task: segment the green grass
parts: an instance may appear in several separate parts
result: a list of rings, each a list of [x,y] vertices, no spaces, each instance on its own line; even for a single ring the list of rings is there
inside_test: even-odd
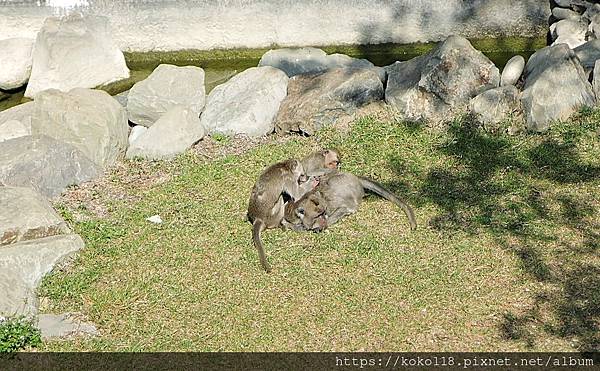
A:
[[[41,334],[31,321],[21,317],[16,318],[11,318],[0,321],[0,353],[11,353],[30,347],[38,347],[41,343]]]
[[[94,200],[104,205],[109,215],[100,219],[75,202],[63,204],[60,209],[87,244],[71,269],[46,277],[39,293],[50,299],[49,311],[82,313],[103,332],[100,338],[44,343],[43,350],[78,351],[434,351],[560,351],[598,349],[600,328],[600,227],[600,166],[599,111],[583,113],[544,135],[510,136],[488,134],[465,128],[459,120],[445,134],[402,122],[379,122],[370,118],[358,120],[347,135],[331,129],[309,138],[276,139],[238,155],[222,155],[209,160],[191,151],[172,162],[154,163],[146,171],[136,162],[129,163],[124,174],[111,175],[108,189],[120,189],[127,197],[114,197],[110,190],[95,189]],[[389,202],[369,195],[359,212],[320,234],[273,230],[263,234],[272,274],[262,272],[250,238],[250,225],[244,220],[250,187],[266,165],[290,157],[299,157],[315,149],[332,146],[342,150],[344,170],[376,179],[408,201],[415,208],[419,229],[410,233],[405,215]],[[130,176],[143,177],[143,171],[173,174],[169,181],[149,186],[130,181]],[[165,223],[151,225],[145,218],[159,213]],[[222,140],[211,143],[226,149],[236,143]]]

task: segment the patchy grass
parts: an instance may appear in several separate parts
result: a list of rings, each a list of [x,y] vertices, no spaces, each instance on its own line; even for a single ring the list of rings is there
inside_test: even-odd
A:
[[[27,348],[33,348],[39,346],[41,343],[41,333],[34,325],[32,321],[22,317],[16,317],[18,318],[0,319],[0,353],[12,353]]]
[[[260,141],[208,139],[174,161],[153,163],[126,162],[100,182],[73,190],[59,202],[59,209],[87,244],[74,265],[45,279],[39,293],[47,298],[46,310],[80,312],[99,326],[103,337],[45,343],[42,349],[56,351],[428,351],[561,351],[598,349],[600,328],[600,214],[600,165],[599,112],[585,112],[544,135],[515,136],[491,135],[453,124],[447,133],[433,132],[418,125],[364,118],[355,122],[348,133],[326,130],[313,137],[274,137]],[[334,146],[343,152],[344,170],[378,179],[414,206],[420,228],[410,233],[405,215],[390,203],[370,195],[359,212],[320,234],[272,230],[263,235],[273,274],[265,274],[260,268],[245,215],[249,191],[259,172],[270,163],[290,157],[300,157],[315,148]],[[158,213],[165,222],[160,225],[150,224],[145,218]]]

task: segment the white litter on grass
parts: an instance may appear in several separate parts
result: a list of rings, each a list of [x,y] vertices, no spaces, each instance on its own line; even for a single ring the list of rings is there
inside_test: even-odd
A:
[[[159,215],[156,215],[146,218],[147,221],[157,224],[161,224],[163,222],[160,216]]]

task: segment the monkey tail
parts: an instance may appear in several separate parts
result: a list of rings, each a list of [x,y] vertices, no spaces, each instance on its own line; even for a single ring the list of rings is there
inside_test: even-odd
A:
[[[416,220],[412,208],[406,203],[399,198],[394,194],[386,189],[380,184],[374,181],[364,177],[359,176],[360,181],[363,187],[364,188],[392,202],[401,208],[405,213],[409,220],[411,230],[415,230],[417,226]]]
[[[267,261],[262,242],[260,236],[261,233],[265,228],[263,221],[259,219],[255,219],[253,224],[252,235],[254,244],[258,252],[260,263],[267,273],[271,272],[271,268]]]

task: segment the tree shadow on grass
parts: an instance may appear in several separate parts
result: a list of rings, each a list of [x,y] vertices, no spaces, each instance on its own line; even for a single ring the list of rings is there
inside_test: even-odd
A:
[[[437,148],[438,152],[451,162],[430,169],[413,202],[438,206],[440,212],[428,222],[430,227],[448,234],[459,231],[475,235],[484,232],[494,236],[499,245],[516,256],[523,271],[531,280],[541,283],[530,308],[523,312],[505,314],[499,330],[505,338],[524,342],[529,347],[534,347],[541,332],[569,340],[581,351],[600,350],[600,266],[587,262],[592,258],[597,258],[600,241],[600,223],[598,219],[598,200],[585,191],[585,185],[600,178],[600,167],[581,158],[576,145],[591,131],[576,127],[559,135],[531,136],[520,138],[488,135],[464,125],[451,125],[447,141]],[[399,175],[406,173],[399,159],[392,159],[390,164]]]

